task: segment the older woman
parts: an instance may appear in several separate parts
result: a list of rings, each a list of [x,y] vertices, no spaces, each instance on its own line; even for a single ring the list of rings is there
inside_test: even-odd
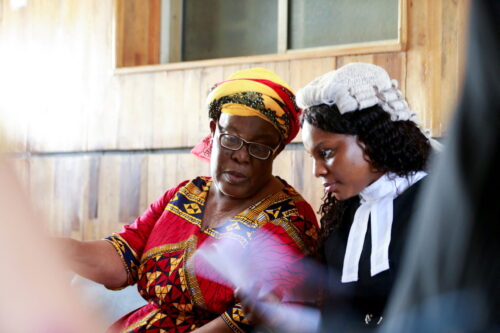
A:
[[[110,288],[118,288],[137,283],[140,294],[147,300],[148,304],[126,315],[112,326],[111,331],[136,332],[243,332],[251,329],[232,288],[203,262],[190,259],[198,247],[211,244],[220,239],[229,239],[242,249],[255,240],[257,229],[276,236],[273,244],[261,253],[251,253],[252,257],[241,257],[242,261],[255,261],[266,257],[271,278],[286,280],[287,275],[300,273],[293,270],[293,264],[315,250],[317,225],[313,210],[293,188],[282,180],[272,175],[272,164],[278,154],[297,134],[299,127],[299,109],[295,106],[293,91],[275,74],[265,69],[256,68],[237,72],[226,81],[216,84],[208,97],[211,134],[192,152],[210,160],[211,177],[201,177],[183,182],[167,191],[136,221],[104,240],[89,242],[65,241],[75,271]]]
[[[413,215],[415,201],[423,180],[426,176],[425,168],[431,151],[431,144],[439,145],[428,137],[415,123],[415,114],[409,110],[408,105],[397,88],[397,82],[390,79],[386,71],[380,67],[364,63],[352,63],[317,78],[299,91],[297,97],[297,104],[304,109],[302,124],[303,143],[313,159],[315,176],[322,179],[326,196],[321,209],[323,252],[329,270],[328,289],[331,293],[327,300],[323,318],[324,330],[374,327],[382,322],[386,303],[398,274],[410,220]]]

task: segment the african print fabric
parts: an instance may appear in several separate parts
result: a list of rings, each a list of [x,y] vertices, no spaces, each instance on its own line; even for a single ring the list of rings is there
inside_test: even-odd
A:
[[[315,215],[309,204],[289,185],[282,190],[249,207],[217,227],[204,230],[200,229],[206,198],[213,181],[207,177],[199,177],[189,182],[185,182],[168,191],[131,225],[126,225],[121,232],[112,235],[106,239],[112,243],[122,259],[128,275],[128,284],[136,283],[140,294],[148,304],[124,316],[110,328],[110,332],[189,332],[220,316],[236,332],[249,332],[251,327],[241,306],[234,297],[234,291],[224,279],[204,263],[189,260],[201,245],[209,245],[219,239],[229,239],[243,249],[254,240],[257,230],[265,230],[280,240],[267,246],[265,251],[242,252],[249,264],[266,259],[271,278],[278,279],[281,290],[275,291],[282,297],[302,274],[297,264],[301,259],[315,251],[318,228]]]

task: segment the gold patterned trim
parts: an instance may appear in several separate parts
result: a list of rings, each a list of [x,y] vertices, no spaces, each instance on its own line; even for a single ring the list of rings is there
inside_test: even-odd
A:
[[[308,254],[310,254],[308,249],[304,243],[303,239],[300,237],[300,233],[297,229],[290,221],[288,218],[278,218],[280,219],[275,219],[270,222],[274,224],[281,227],[285,230],[288,235],[295,243],[303,253]]]
[[[138,258],[137,254],[134,250],[123,237],[116,233],[114,233],[111,235],[119,239],[127,246],[134,256],[136,258]],[[108,240],[109,241],[112,243],[112,241]],[[107,240],[106,238],[105,240]]]
[[[178,191],[181,193],[188,199],[201,205],[204,205],[206,200],[206,196],[205,192],[198,189],[195,184],[191,183],[187,184],[192,186],[194,188],[188,188],[188,186],[182,188]]]
[[[301,195],[290,186],[286,186],[283,190],[271,194],[230,219],[229,223],[240,223],[245,226],[252,229],[257,229],[269,222],[284,228],[287,233],[294,241],[305,254],[309,252],[300,236],[300,233],[293,224],[287,219],[292,216],[296,216],[300,217],[299,211],[296,207],[296,202],[304,201]],[[186,198],[201,205],[204,205],[206,197],[212,183],[213,182],[205,177],[199,177],[204,183],[201,189],[192,181],[187,184],[179,190]],[[217,239],[228,238],[238,241],[244,246],[248,245],[248,240],[242,235],[232,232],[219,232],[218,228],[208,228],[202,231],[206,234]],[[190,223],[200,227],[202,220],[183,211],[175,205],[169,204],[166,209]],[[278,213],[280,217],[270,218],[266,212],[266,208],[278,205],[286,202],[292,206]],[[221,225],[222,228],[226,225]]]
[[[201,189],[192,181],[183,186],[179,191],[181,193],[189,199],[201,205],[204,205],[210,188],[213,181],[205,177],[197,178],[202,180],[204,184],[202,186],[206,188]]]
[[[166,208],[166,210],[171,212],[176,215],[199,227],[201,227],[201,220],[189,214],[184,212],[176,206],[169,203]]]
[[[123,332],[128,333],[133,333],[133,330],[139,327],[143,326],[147,324],[149,320],[161,311],[159,308],[155,308],[157,309],[154,309],[144,317],[140,320],[134,323],[125,329]]]
[[[141,264],[152,257],[168,252],[172,252],[179,251],[185,249],[187,245],[192,238],[197,236],[192,235],[191,237],[186,240],[177,243],[169,244],[164,245],[152,248],[145,252],[141,259]]]
[[[236,322],[234,321],[233,320],[227,312],[226,312],[221,315],[221,316],[224,321],[233,331],[233,332],[240,333],[245,333],[244,331],[240,329]]]
[[[191,259],[195,252],[197,248],[197,238],[193,235],[188,239],[186,248],[185,252],[184,267],[188,289],[190,290],[191,296],[193,300],[194,305],[204,308],[207,306],[205,302],[195,274],[195,270],[194,263]]]
[[[107,289],[116,291],[121,290],[130,285],[134,283],[134,279],[133,274],[129,267],[125,258],[124,257],[123,252],[120,247],[116,242],[108,238],[103,239],[108,242],[112,245],[119,256],[123,266],[127,274],[127,281],[125,285],[121,287],[116,288],[112,288],[105,286]],[[111,237],[117,238],[127,246],[129,250],[133,255],[136,260],[138,259],[136,253],[128,243],[125,239],[116,233],[113,233]]]

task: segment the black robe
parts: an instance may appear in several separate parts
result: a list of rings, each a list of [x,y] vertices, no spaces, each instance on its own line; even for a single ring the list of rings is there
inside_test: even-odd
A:
[[[342,223],[325,241],[324,250],[325,259],[328,269],[328,287],[322,313],[322,331],[330,331],[334,329],[350,330],[363,329],[377,326],[377,323],[383,315],[386,304],[395,282],[401,262],[402,252],[405,245],[409,224],[414,212],[416,198],[424,180],[420,180],[401,193],[393,202],[393,220],[391,232],[391,241],[389,247],[389,262],[390,268],[371,277],[370,268],[371,241],[370,222],[369,221],[359,265],[359,274],[358,281],[347,283],[341,283],[343,264],[350,228],[356,211],[359,206],[359,199],[347,208],[343,216]],[[367,315],[372,316],[368,326],[365,321]]]

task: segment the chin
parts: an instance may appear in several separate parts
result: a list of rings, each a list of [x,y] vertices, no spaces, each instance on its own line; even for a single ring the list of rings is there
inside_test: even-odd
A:
[[[352,194],[351,196],[347,195],[344,194],[340,192],[341,193],[336,192],[332,192],[332,194],[335,198],[336,199],[340,201],[343,201],[348,199],[352,197]]]
[[[220,182],[217,187],[218,187],[219,191],[224,195],[235,199],[245,199],[251,196],[251,194],[239,185],[235,185],[228,183],[224,182]]]

